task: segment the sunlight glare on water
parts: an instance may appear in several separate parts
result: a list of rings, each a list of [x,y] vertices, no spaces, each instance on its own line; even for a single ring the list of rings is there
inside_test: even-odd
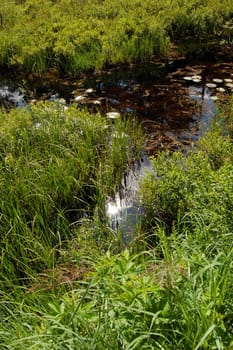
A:
[[[125,244],[134,238],[136,234],[136,228],[140,226],[143,209],[140,205],[137,198],[137,194],[139,189],[139,185],[140,179],[144,178],[147,173],[153,173],[152,163],[149,157],[143,155],[142,161],[135,169],[131,169],[127,175],[122,181],[122,191],[117,193],[113,199],[107,201],[106,206],[106,214],[109,220],[109,226],[115,231],[121,233],[122,240]]]
[[[120,193],[117,193],[114,201],[109,201],[106,206],[106,212],[107,216],[111,217],[116,215],[124,208],[126,208],[125,203],[126,205],[125,200],[121,200],[119,194]]]

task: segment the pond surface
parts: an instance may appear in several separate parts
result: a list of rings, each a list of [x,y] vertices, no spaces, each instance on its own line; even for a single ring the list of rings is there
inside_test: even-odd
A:
[[[52,71],[40,78],[33,78],[17,82],[0,76],[0,105],[7,109],[14,107],[19,108],[40,100],[59,101],[68,104],[73,102],[80,108],[84,107],[95,113],[99,111],[104,114],[108,112],[118,112],[129,117],[136,116],[142,125],[145,136],[144,153],[141,164],[134,167],[122,181],[122,193],[117,193],[115,199],[110,199],[106,206],[106,212],[109,218],[111,227],[122,232],[125,240],[130,240],[135,233],[135,228],[139,227],[142,210],[137,202],[136,194],[138,189],[139,179],[145,175],[146,171],[152,171],[149,155],[154,155],[163,149],[189,151],[195,142],[208,128],[216,113],[216,100],[225,101],[233,91],[233,62],[219,63],[201,62],[190,64],[183,59],[179,60],[165,63],[152,62],[124,67],[110,69],[106,72],[99,75],[95,75],[77,80],[73,79],[60,79]]]
[[[163,63],[151,62],[119,68],[111,69],[100,75],[94,75],[77,80],[58,78],[54,72],[50,72],[41,77],[30,77],[26,80],[17,81],[0,77],[0,105],[7,109],[14,107],[22,107],[39,100],[48,100],[52,101],[63,99],[65,103],[75,102],[78,107],[84,107],[94,112],[99,111],[103,113],[114,111],[130,116],[135,114],[140,121],[145,132],[145,153],[154,154],[163,149],[175,150],[180,148],[184,149],[190,147],[194,141],[198,139],[215,115],[217,99],[224,100],[233,90],[233,63],[203,63],[187,64],[184,59]]]

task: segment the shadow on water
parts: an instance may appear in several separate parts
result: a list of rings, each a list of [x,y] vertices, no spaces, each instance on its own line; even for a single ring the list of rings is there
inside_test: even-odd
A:
[[[207,63],[209,62],[191,64],[182,60],[172,61],[165,63],[151,62],[143,64],[111,69],[104,73],[76,80],[58,78],[55,73],[51,72],[41,78],[18,82],[0,77],[0,105],[7,109],[14,107],[27,106],[40,100],[58,101],[62,99],[67,104],[73,102],[80,108],[85,107],[94,113],[98,111],[104,114],[108,112],[118,112],[129,117],[136,115],[142,126],[145,136],[144,155],[140,164],[129,170],[126,178],[122,179],[122,191],[116,194],[115,198],[109,200],[106,206],[106,211],[111,227],[122,234],[125,241],[130,241],[140,227],[140,219],[143,211],[136,199],[140,179],[149,171],[153,171],[149,156],[154,155],[163,149],[176,150],[181,150],[185,153],[191,149],[196,140],[207,130],[216,114],[216,101],[225,99],[233,90],[233,63]]]

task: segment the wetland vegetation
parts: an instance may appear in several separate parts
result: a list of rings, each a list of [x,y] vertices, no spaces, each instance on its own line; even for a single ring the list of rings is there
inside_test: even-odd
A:
[[[128,246],[121,239],[121,232],[112,230],[108,224],[105,210],[106,202],[120,188],[122,175],[130,165],[140,159],[144,143],[143,129],[136,116],[120,116],[114,109],[108,114],[80,103],[81,93],[68,106],[65,100],[57,97],[52,101],[31,102],[15,109],[0,110],[0,348],[8,350],[149,349],[172,350],[233,349],[233,185],[233,111],[231,63],[227,66],[224,88],[217,84],[224,81],[221,76],[214,77],[219,95],[224,90],[224,98],[218,102],[216,115],[212,120],[209,130],[185,152],[176,149],[150,151],[153,171],[141,180],[137,198],[143,208],[143,221]],[[132,63],[160,58],[170,59],[172,44],[183,50],[190,37],[208,52],[221,47],[230,52],[232,48],[232,30],[233,4],[231,0],[130,1],[48,0],[42,1],[28,0],[12,1],[0,0],[0,69],[16,73],[38,73],[42,76],[52,69],[63,75],[77,76],[107,68],[115,64]],[[167,81],[164,86],[143,89],[153,97],[160,93],[159,99],[165,98],[163,92],[167,87]],[[182,76],[182,90],[191,79],[201,80],[188,69],[186,76]],[[147,115],[153,103],[153,113],[157,113],[155,97],[146,110]],[[134,100],[142,86],[136,86],[135,95],[129,105],[134,105]],[[170,109],[166,125],[172,124],[172,109]],[[177,89],[173,106],[184,101],[178,98]],[[209,85],[215,81],[207,76]],[[140,99],[135,111],[140,110]],[[141,104],[149,102],[144,97]]]
[[[231,0],[208,0],[202,1],[196,0],[186,1],[161,0],[155,1],[147,0],[143,2],[136,0],[119,1],[115,0],[95,1],[88,0],[84,1],[62,0],[57,1],[47,0],[28,0],[18,1],[0,0],[0,66],[15,68],[22,68],[29,72],[40,72],[52,67],[63,73],[74,74],[79,74],[80,70],[99,69],[108,65],[147,59],[153,55],[166,55],[172,42],[176,41],[183,42],[198,41],[199,45],[213,42],[223,44],[228,44],[232,42],[232,19],[233,5]]]

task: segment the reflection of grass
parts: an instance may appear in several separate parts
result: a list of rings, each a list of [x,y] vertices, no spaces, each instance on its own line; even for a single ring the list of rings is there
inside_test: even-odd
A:
[[[169,45],[169,41],[178,39],[191,38],[205,41],[210,35],[219,42],[232,40],[232,28],[230,20],[233,12],[232,1],[208,0],[203,3],[197,0],[186,0],[180,1],[160,0],[156,1],[150,0],[140,2],[136,0],[131,0],[124,2],[115,0],[95,1],[82,1],[77,4],[71,0],[53,1],[48,0],[44,1],[29,0],[17,3],[1,0],[0,13],[1,24],[0,33],[0,65],[22,66],[29,71],[42,71],[50,67],[56,67],[61,71],[66,73],[75,74],[82,70],[99,68],[106,64],[125,62],[148,57],[155,54],[166,54]]]

